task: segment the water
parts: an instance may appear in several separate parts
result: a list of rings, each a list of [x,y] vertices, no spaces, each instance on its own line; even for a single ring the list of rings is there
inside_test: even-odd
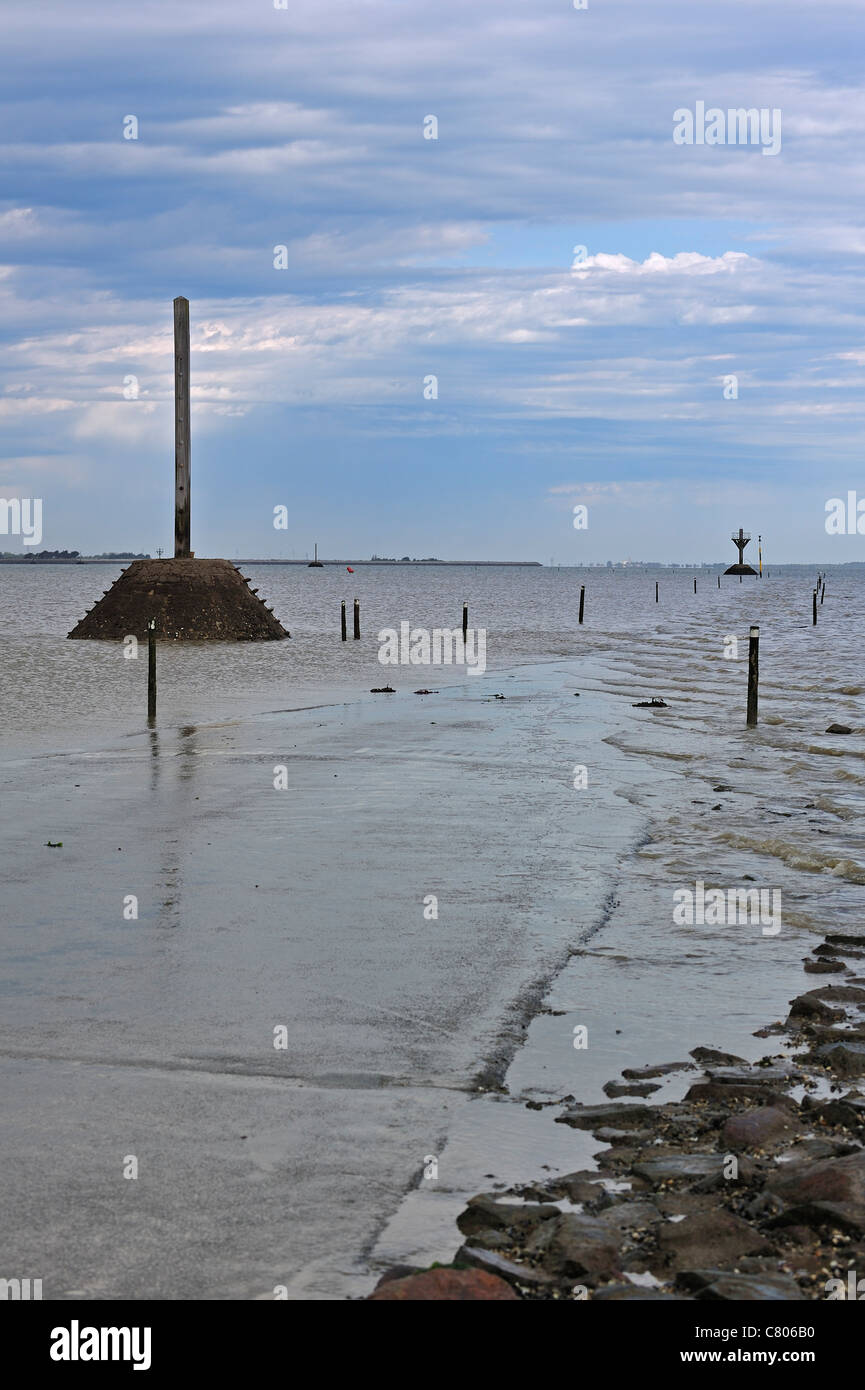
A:
[[[145,662],[124,660],[119,645],[65,641],[65,633],[115,575],[111,566],[24,569],[0,566],[4,926],[0,1054],[9,1120],[3,1151],[6,1265],[48,1278],[45,1296],[269,1298],[278,1282],[295,1298],[340,1297],[369,1288],[370,1270],[390,1258],[449,1258],[459,1241],[452,1217],[472,1190],[587,1164],[596,1142],[524,1107],[526,1097],[595,1099],[623,1066],[678,1059],[699,1042],[760,1056],[753,1029],[786,1012],[786,1000],[805,986],[799,961],[818,931],[857,929],[861,920],[863,775],[861,662],[857,642],[865,612],[865,575],[831,567],[817,629],[811,627],[812,570],[790,568],[744,583],[704,573],[662,572],[657,606],[652,572],[549,570],[244,568],[293,634],[291,641],[250,646],[160,646],[158,727],[145,727]],[[459,626],[463,600],[488,635],[488,674],[379,665],[375,633],[383,626]],[[673,891],[741,883],[781,891],[784,927],[773,937],[752,926],[674,927]],[[761,625],[761,703],[758,729],[744,728],[748,627]],[[361,597],[364,640],[339,642],[339,600]],[[139,1155],[141,1178],[124,1183],[119,1166],[125,1154]],[[439,1180],[421,1178],[425,1155],[439,1156]],[[575,1025],[589,1027],[590,1049],[573,1050]],[[666,711],[632,708],[655,694],[669,701]],[[273,789],[274,766],[287,767],[290,791]],[[586,624],[576,625],[580,583],[587,584]],[[125,921],[120,904],[134,892],[140,915]],[[423,917],[426,895],[438,896],[438,918]],[[852,736],[825,735],[830,722],[850,724]],[[478,1075],[507,1092],[478,1095]],[[730,635],[739,637],[739,660],[724,658]],[[574,766],[585,766],[588,786],[574,787]],[[273,1048],[274,1027],[286,1028],[286,1048]],[[397,696],[368,693],[389,681]]]

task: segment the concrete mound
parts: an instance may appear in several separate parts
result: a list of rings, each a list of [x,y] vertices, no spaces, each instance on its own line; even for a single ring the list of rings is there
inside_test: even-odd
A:
[[[225,559],[137,559],[126,568],[113,585],[68,634],[68,639],[121,640],[129,634],[144,640],[149,620],[154,617],[159,639],[195,641],[242,641],[281,640],[291,635],[251,589],[235,566]]]

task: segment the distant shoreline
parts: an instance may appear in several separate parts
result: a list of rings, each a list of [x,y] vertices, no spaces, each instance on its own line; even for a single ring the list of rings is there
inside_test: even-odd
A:
[[[492,567],[566,569],[581,571],[631,570],[636,571],[698,573],[702,571],[723,572],[727,568],[728,560],[688,564],[681,562],[664,563],[647,561],[615,562],[611,565],[598,562],[546,565],[539,561],[385,560],[328,559],[320,562],[321,567],[418,567]],[[126,566],[138,559],[156,558],[151,556],[120,556],[113,558],[79,556],[72,558],[0,555],[0,565],[13,565],[31,568],[46,566],[107,565]],[[803,560],[796,562],[773,563],[772,568],[776,570],[795,568],[862,568],[865,561],[832,562]],[[229,561],[235,565],[309,566],[311,562],[306,559],[256,558],[243,557]]]

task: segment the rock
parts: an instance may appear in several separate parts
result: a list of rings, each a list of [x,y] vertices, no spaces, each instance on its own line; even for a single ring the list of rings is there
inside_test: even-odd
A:
[[[852,733],[852,728],[841,724],[833,723],[824,731],[828,734],[848,735]]]
[[[855,935],[843,933],[831,933],[826,935],[825,942],[830,945],[841,946],[848,945],[865,949],[865,935]]]
[[[827,941],[813,949],[813,955],[823,957],[847,957],[860,958],[865,956],[865,950],[861,949],[865,944],[865,937],[858,938],[838,938],[839,941],[843,940],[844,944],[831,944]]]
[[[654,696],[651,700],[634,703],[632,707],[637,708],[666,708],[668,707],[665,701]]]
[[[396,693],[393,687],[388,686],[384,686],[386,687],[371,688],[370,693]]]
[[[814,1113],[817,1119],[831,1125],[840,1125],[849,1129],[855,1130],[865,1125],[865,1098],[852,1094],[815,1105]]]
[[[679,1269],[705,1266],[711,1261],[732,1262],[744,1255],[770,1250],[771,1246],[764,1236],[732,1213],[722,1208],[687,1216],[680,1223],[666,1222],[657,1233],[658,1249],[668,1262]]]
[[[789,1064],[780,1065],[726,1068],[706,1068],[712,1082],[724,1085],[735,1085],[744,1084],[753,1086],[774,1085],[782,1085],[803,1079],[801,1070]]]
[[[865,1046],[861,1043],[841,1041],[822,1045],[812,1052],[811,1056],[829,1068],[837,1075],[843,1077],[857,1077],[865,1075]]]
[[[692,1050],[689,1056],[702,1065],[733,1066],[739,1065],[748,1066],[747,1061],[735,1055],[707,1047],[700,1046]]]
[[[460,1249],[455,1257],[455,1263],[485,1270],[512,1284],[533,1289],[550,1288],[558,1282],[549,1274],[542,1269],[522,1264],[485,1249],[465,1244]]]
[[[771,1088],[757,1085],[710,1082],[696,1082],[688,1090],[685,1099],[689,1101],[719,1102],[725,1105],[731,1105],[738,1100],[752,1100],[767,1104],[773,1103],[782,1104],[787,1098],[776,1093]]]
[[[650,1107],[638,1104],[604,1104],[574,1107],[555,1119],[557,1123],[564,1123],[580,1129],[592,1129],[602,1125],[617,1127],[636,1127],[658,1117],[656,1112]]]
[[[792,1206],[774,1216],[768,1223],[772,1228],[790,1225],[816,1229],[827,1228],[844,1232],[856,1236],[865,1234],[865,1210],[859,1205],[852,1203],[825,1201],[806,1201]]]
[[[722,1129],[720,1145],[734,1150],[760,1148],[766,1144],[791,1134],[802,1128],[789,1111],[779,1107],[767,1106],[728,1117]]]
[[[806,959],[804,965],[804,969],[806,973],[826,974],[831,973],[844,973],[849,968],[840,961],[826,959],[814,960]]]
[[[518,1296],[504,1279],[480,1269],[459,1270],[448,1268],[437,1268],[390,1281],[370,1294],[367,1301],[490,1301],[517,1300]]]
[[[624,1232],[646,1228],[659,1222],[662,1218],[660,1212],[653,1202],[636,1200],[617,1203],[601,1213],[597,1218],[600,1223],[612,1230]]]
[[[521,1236],[531,1231],[542,1222],[552,1220],[560,1215],[559,1207],[549,1204],[528,1204],[522,1205],[497,1201],[488,1195],[482,1194],[471,1198],[466,1207],[457,1218],[457,1226],[463,1235],[474,1237],[487,1232],[518,1232]]]
[[[787,1274],[777,1273],[745,1274],[710,1269],[684,1271],[678,1275],[677,1286],[695,1291],[695,1297],[700,1300],[745,1301],[802,1301],[804,1296],[793,1278]]]
[[[386,1270],[380,1277],[376,1286],[376,1290],[392,1280],[401,1279],[414,1274],[422,1272],[422,1267],[407,1265],[395,1265]]]
[[[634,1174],[655,1185],[664,1182],[694,1181],[709,1177],[722,1176],[726,1157],[722,1154],[697,1154],[681,1154],[643,1159],[634,1165]]]
[[[613,1098],[628,1096],[645,1097],[659,1090],[660,1086],[652,1082],[609,1081],[603,1087],[604,1093]]]
[[[614,1146],[622,1145],[639,1146],[651,1143],[653,1136],[653,1130],[623,1130],[606,1127],[601,1127],[593,1131],[594,1135],[600,1142]]]
[[[592,1301],[684,1301],[684,1296],[661,1289],[630,1284],[610,1284],[592,1294]]]
[[[583,1172],[569,1173],[552,1180],[548,1185],[551,1192],[567,1197],[570,1201],[578,1203],[600,1203],[605,1205],[612,1201],[599,1181],[599,1176],[596,1172],[589,1175]]]
[[[622,1076],[627,1079],[639,1081],[648,1080],[663,1076],[676,1071],[693,1069],[693,1064],[689,1062],[678,1062],[674,1063],[623,1069]]]
[[[780,1197],[788,1208],[797,1207],[804,1203],[833,1203],[843,1207],[848,1218],[860,1219],[865,1226],[865,1149],[846,1157],[814,1162],[787,1165],[769,1174],[766,1183],[767,1189]]]
[[[582,1276],[601,1276],[610,1277],[621,1274],[619,1259],[619,1243],[614,1233],[598,1219],[574,1213],[559,1214],[558,1221],[547,1223],[538,1229],[526,1244],[527,1252],[542,1255],[545,1270],[560,1279],[576,1279]]]

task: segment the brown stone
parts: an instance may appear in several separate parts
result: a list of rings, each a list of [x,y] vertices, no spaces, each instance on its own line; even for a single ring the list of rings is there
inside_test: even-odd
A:
[[[466,1207],[457,1218],[457,1225],[462,1234],[473,1238],[484,1232],[511,1232],[523,1234],[530,1232],[539,1224],[557,1218],[560,1214],[559,1208],[552,1204],[522,1204],[499,1202],[488,1195],[482,1194],[470,1199]]]
[[[458,1270],[447,1268],[438,1268],[387,1282],[368,1296],[368,1301],[518,1301],[518,1295],[504,1279],[481,1269]]]
[[[801,1128],[793,1116],[786,1110],[779,1107],[766,1106],[729,1117],[722,1128],[721,1144],[733,1150],[759,1148],[772,1141],[789,1135]]]
[[[658,1232],[658,1248],[670,1264],[680,1269],[704,1266],[711,1261],[724,1263],[734,1261],[742,1255],[764,1251],[771,1248],[765,1237],[738,1217],[722,1208],[690,1215],[680,1222],[666,1222]]]
[[[860,1150],[843,1158],[827,1158],[815,1163],[788,1163],[769,1175],[765,1185],[789,1207],[796,1207],[804,1202],[834,1202],[856,1209],[865,1217],[865,1151]]]

